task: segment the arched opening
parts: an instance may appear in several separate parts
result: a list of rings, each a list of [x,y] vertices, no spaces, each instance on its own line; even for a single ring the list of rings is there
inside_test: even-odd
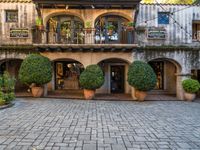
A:
[[[48,95],[53,96],[57,96],[71,98],[73,97],[78,98],[82,97],[82,90],[79,83],[79,77],[84,68],[83,64],[73,59],[57,59],[53,61],[53,75],[52,80],[48,85]]]
[[[116,58],[109,58],[111,59],[107,59],[103,60],[97,64],[102,68],[102,69],[104,73],[105,79],[104,85],[99,89],[97,91],[98,93],[102,93],[119,94],[127,94],[131,92],[131,87],[128,85],[127,80],[127,75],[129,63],[125,60],[120,59]]]
[[[106,14],[98,17],[95,21],[95,43],[102,44],[102,43],[111,44],[117,43],[126,44],[132,44],[134,41],[133,37],[134,33],[133,30],[128,30],[127,27],[130,21],[127,19],[121,16],[114,14]]]
[[[175,96],[173,97],[177,96],[178,98],[178,89],[180,85],[179,85],[180,83],[178,75],[179,74],[181,73],[181,67],[175,60],[162,58],[157,58],[159,59],[154,59],[148,62],[152,67],[155,72],[155,73],[157,77],[157,83],[155,88],[152,92],[152,93],[157,94],[161,94]]]
[[[16,81],[15,86],[15,92],[24,92],[24,91],[26,92],[28,88],[28,86],[24,84],[21,83],[18,78],[19,71],[21,64],[23,60],[19,59],[5,59],[1,61],[0,62],[0,75],[2,75],[6,70],[11,76],[15,77]]]
[[[47,43],[54,43],[71,44],[83,44],[84,42],[84,31],[83,33],[84,24],[82,20],[78,17],[73,15],[68,15],[65,14],[61,15],[57,15],[53,17],[50,18],[47,22],[47,27],[46,25],[47,33]]]

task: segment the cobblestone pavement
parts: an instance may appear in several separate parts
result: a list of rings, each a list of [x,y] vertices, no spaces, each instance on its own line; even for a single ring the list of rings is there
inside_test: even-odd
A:
[[[21,150],[25,149],[36,150],[40,149],[81,150],[119,150],[156,149],[161,150],[174,149],[172,150],[200,149],[200,102],[164,101],[150,101],[141,103],[128,101],[90,101],[70,100],[48,99],[18,99],[13,107],[6,109],[0,111],[0,149],[17,149]]]

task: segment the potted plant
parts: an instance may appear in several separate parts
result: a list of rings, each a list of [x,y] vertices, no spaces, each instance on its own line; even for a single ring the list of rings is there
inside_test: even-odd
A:
[[[135,61],[129,66],[128,75],[128,81],[129,85],[130,85],[136,89],[136,95],[135,93],[136,98],[140,101],[144,101],[145,98],[147,94],[146,95],[146,91],[149,91],[153,89],[156,85],[157,79],[156,80],[156,75],[150,65],[144,62],[140,61]]]
[[[133,22],[128,22],[126,28],[129,32],[130,31],[134,30],[135,23]]]
[[[104,77],[103,72],[99,66],[97,65],[90,65],[88,66],[87,66],[85,70],[81,73],[79,81],[80,81],[80,86],[84,88],[84,93],[85,99],[90,100],[94,98],[95,94],[95,90],[99,88],[103,85],[104,81]]]
[[[41,17],[37,17],[36,20],[36,26],[39,30],[43,30],[44,29],[43,22]]]
[[[106,27],[108,31],[108,35],[112,35],[113,33],[114,28],[115,30],[115,26],[111,24],[108,24],[110,25],[106,25],[108,26]]]
[[[21,65],[19,72],[19,79],[21,82],[26,84],[30,86],[32,93],[33,96],[36,97],[41,97],[43,93],[44,89],[43,90],[43,85],[51,81],[52,77],[52,68],[51,63],[49,59],[41,55],[37,54],[30,54],[24,59]]]
[[[91,21],[86,21],[85,24],[85,29],[83,29],[87,32],[85,33],[89,33],[88,34],[92,32],[93,28],[92,30],[92,25]]]
[[[3,105],[11,104],[9,103],[15,99],[14,89],[15,85],[15,78],[10,76],[11,75],[7,72],[3,72],[5,73],[1,76],[0,77],[0,106]]]
[[[182,81],[182,85],[184,90],[185,91],[184,96],[186,100],[191,101],[195,99],[196,95],[195,93],[199,91],[200,87],[200,85],[198,81],[193,79],[186,79]]]

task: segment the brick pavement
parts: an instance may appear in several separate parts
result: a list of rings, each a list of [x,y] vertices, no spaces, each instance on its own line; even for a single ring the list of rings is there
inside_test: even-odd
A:
[[[8,149],[21,150],[25,149],[36,150],[42,149],[65,150],[135,150],[139,149],[150,150],[166,150],[170,149],[177,150],[200,150],[200,104],[199,102],[165,101],[150,101],[142,103],[126,101],[90,101],[70,100],[48,99],[21,99],[23,98],[17,100],[15,106],[11,108],[0,110],[0,149]]]

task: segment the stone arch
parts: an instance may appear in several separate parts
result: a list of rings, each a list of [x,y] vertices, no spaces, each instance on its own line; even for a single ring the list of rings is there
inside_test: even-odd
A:
[[[0,54],[0,61],[10,60],[13,59],[17,59],[21,60],[25,59],[25,58],[28,54],[19,53],[21,54],[17,53],[10,53],[6,54],[8,53],[2,53],[4,54]]]
[[[167,89],[170,91],[174,90],[176,94],[177,99],[182,100],[183,100],[183,91],[181,83],[182,79],[181,75],[180,77],[182,71],[182,67],[179,62],[171,58],[162,57],[158,58],[155,58],[147,60],[147,62],[153,62],[160,61],[164,63],[166,65],[164,65],[163,84],[165,85],[162,90]],[[174,65],[175,69],[173,71],[173,67]],[[172,68],[169,67],[171,66]],[[173,72],[174,71],[176,72]]]
[[[110,54],[104,53],[106,54],[102,54],[99,58],[98,56],[95,60],[96,65],[97,64],[102,61],[105,60],[112,59],[116,59],[121,60],[129,64],[131,64],[133,60],[133,58],[131,54],[129,53],[122,53],[118,54],[120,53],[114,53]]]
[[[46,25],[47,23],[50,18],[55,16],[64,15],[69,15],[79,17],[77,18],[81,19],[82,22],[84,22],[84,18],[79,14],[74,12],[62,11],[55,11],[57,12],[52,12],[46,15],[46,18],[45,16],[43,22],[46,27]]]
[[[118,11],[114,12],[116,11],[112,11],[108,12],[101,12],[95,15],[94,18],[94,22],[96,22],[96,20],[100,17],[108,15],[113,15],[120,16],[128,20],[129,21],[133,21],[133,17],[121,12],[116,12]]]
[[[104,73],[104,77],[105,81],[103,86],[99,89],[98,88],[97,92],[102,93],[127,93],[125,94],[131,93],[131,88],[128,83],[127,81],[128,77],[127,75],[129,66],[131,62],[129,60],[121,58],[113,57],[108,57],[110,58],[105,58],[100,61],[97,63],[102,69]]]

